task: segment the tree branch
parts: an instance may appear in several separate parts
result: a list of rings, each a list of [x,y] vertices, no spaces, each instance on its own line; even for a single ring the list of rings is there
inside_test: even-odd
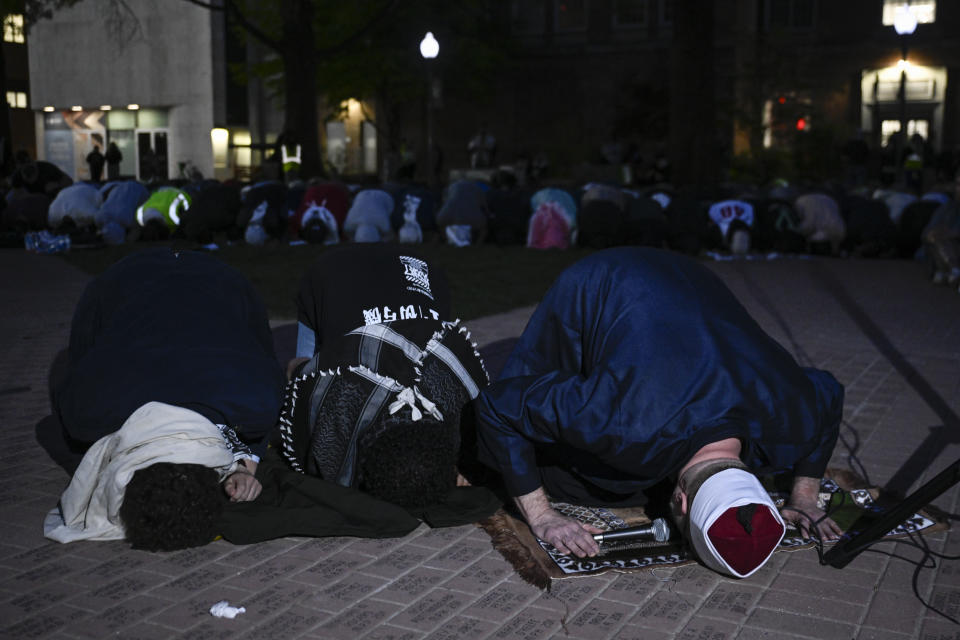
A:
[[[211,2],[203,2],[200,0],[184,0],[184,1],[211,11],[224,11],[224,7],[219,5],[215,5]]]
[[[400,0],[389,0],[373,18],[368,23],[339,43],[331,47],[316,50],[317,57],[322,58],[338,53],[347,48],[362,38],[368,33],[400,3]]]
[[[114,0],[103,6],[104,25],[107,31],[115,41],[121,51],[138,36],[142,35],[142,26],[134,11],[129,6],[125,0]]]
[[[227,15],[228,19],[233,18],[248,33],[265,45],[278,53],[282,53],[281,45],[279,41],[269,36],[246,18],[241,11],[232,0],[224,0],[223,6],[209,2],[205,2],[202,0],[182,0],[188,3],[204,8],[211,11],[223,11]]]

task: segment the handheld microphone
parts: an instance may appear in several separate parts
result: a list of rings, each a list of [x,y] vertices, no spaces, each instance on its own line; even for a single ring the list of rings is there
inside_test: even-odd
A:
[[[598,534],[593,534],[593,538],[597,543],[601,543],[617,541],[646,541],[666,542],[670,536],[670,527],[665,518],[657,518],[648,525],[644,525],[619,529],[615,529]]]

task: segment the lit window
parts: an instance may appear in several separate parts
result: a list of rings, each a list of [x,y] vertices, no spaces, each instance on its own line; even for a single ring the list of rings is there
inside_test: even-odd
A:
[[[24,29],[24,18],[22,14],[9,14],[5,16],[3,25],[4,35],[4,42],[25,44]]]
[[[895,13],[898,8],[909,6],[910,10],[916,19],[918,24],[927,24],[935,22],[936,14],[936,0],[914,0],[910,1],[902,0],[884,0],[882,18],[882,25],[891,27],[894,23]]]
[[[587,0],[558,0],[555,4],[555,31],[578,31],[585,30],[587,25]]]
[[[647,25],[648,0],[616,0],[614,7],[614,25],[624,27],[637,27]]]
[[[27,108],[27,96],[25,92],[20,92],[8,91],[6,94],[6,99],[10,108],[20,108],[24,109]]]
[[[815,26],[815,15],[814,0],[766,0],[766,20],[768,28],[775,29],[809,29]]]

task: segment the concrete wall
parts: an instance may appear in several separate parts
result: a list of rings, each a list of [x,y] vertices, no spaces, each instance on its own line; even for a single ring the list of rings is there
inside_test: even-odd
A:
[[[56,12],[53,19],[39,22],[30,33],[29,62],[31,81],[31,100],[35,109],[53,104],[58,110],[81,104],[86,110],[94,110],[105,104],[122,108],[133,102],[147,108],[169,108],[169,174],[177,175],[177,162],[190,160],[206,175],[214,174],[210,131],[214,124],[214,75],[211,48],[211,15],[209,11],[185,2],[169,0],[125,0],[133,15],[124,19],[128,28],[139,22],[139,32],[125,45],[108,30],[108,8],[114,4],[98,0]]]

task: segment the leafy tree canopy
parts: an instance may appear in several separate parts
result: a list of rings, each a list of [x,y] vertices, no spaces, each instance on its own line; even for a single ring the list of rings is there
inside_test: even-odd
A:
[[[433,64],[442,73],[447,91],[472,96],[482,95],[493,82],[496,69],[505,62],[504,33],[498,10],[483,0],[419,0],[415,2],[397,2],[393,0],[312,0],[313,37],[312,47],[303,42],[299,48],[303,56],[312,51],[317,59],[317,86],[333,109],[349,98],[368,100],[388,97],[392,100],[406,101],[422,95],[426,64],[419,54],[419,42],[428,30],[440,41],[440,54]],[[276,50],[289,44],[282,41],[282,19],[273,0],[233,0],[241,18],[233,21],[233,27],[241,37],[252,38]],[[270,79],[283,71],[283,59],[273,58],[256,66],[253,71]]]

